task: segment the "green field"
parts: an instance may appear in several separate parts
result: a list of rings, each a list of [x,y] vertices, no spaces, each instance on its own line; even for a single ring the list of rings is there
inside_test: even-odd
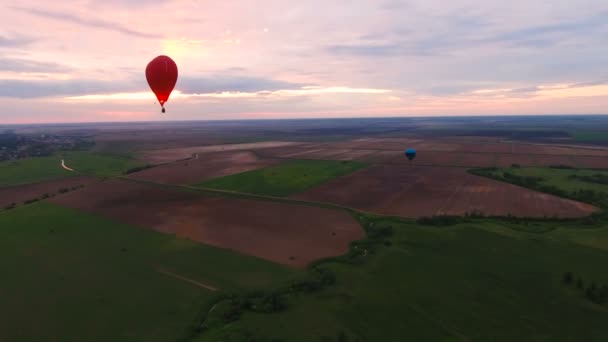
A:
[[[122,224],[47,203],[42,202],[0,213],[0,269],[2,273],[0,284],[0,300],[3,315],[0,321],[0,341],[174,341],[187,335],[190,329],[200,322],[201,315],[209,309],[211,300],[219,294],[247,289],[279,286],[300,273],[279,265],[151,231]],[[162,272],[168,272],[219,288],[220,292],[214,292]]]
[[[604,143],[608,142],[608,131],[575,131],[570,133],[574,140],[578,142],[589,143]]]
[[[137,166],[141,166],[141,163],[135,162],[129,157],[131,156],[111,154],[99,154],[84,152],[68,152],[63,154],[66,164],[80,173],[98,176],[99,177],[109,177],[118,175],[129,169]]]
[[[367,166],[367,164],[358,162],[346,161],[302,160],[297,160],[279,165],[233,175],[217,178],[196,185],[204,187],[270,196],[286,196],[303,191],[321,184],[338,176],[345,175]]]
[[[48,157],[30,158],[0,162],[0,186],[6,186],[29,183],[54,179],[70,176],[72,173],[61,168],[60,163],[60,158],[53,156]]]
[[[551,168],[527,167],[525,168],[508,168],[495,171],[494,174],[499,175],[503,175],[506,171],[519,176],[530,177],[541,177],[543,180],[539,182],[545,185],[554,186],[568,192],[580,190],[582,189],[600,191],[608,193],[608,184],[600,184],[583,181],[573,178],[568,178],[572,175],[585,176],[590,176],[596,174],[602,174],[608,176],[608,171],[591,170],[583,169],[563,169]]]
[[[543,168],[534,167],[528,168],[523,168],[513,167],[511,168],[486,168],[469,170],[470,172],[477,175],[484,176],[526,187],[559,196],[565,197],[595,205],[602,208],[608,208],[608,171],[596,170],[547,167]],[[592,179],[599,178],[600,182]]]
[[[131,168],[140,165],[126,156],[102,154],[97,154],[86,152],[67,152],[46,157],[27,158],[9,161],[0,162],[0,186],[5,186],[23,184],[44,181],[70,176],[77,174],[84,174],[104,177],[117,175]],[[78,172],[72,172],[65,170],[61,167],[61,159],[64,159],[67,166]]]
[[[593,248],[568,238],[582,229],[574,226],[550,227],[545,234],[526,232],[527,224],[506,223],[494,220],[484,220],[447,227],[422,226],[417,224],[379,219],[374,222],[374,226],[392,226],[393,234],[386,244],[367,255],[364,263],[359,265],[342,262],[328,262],[323,264],[336,274],[336,284],[312,294],[293,294],[288,297],[289,309],[273,314],[246,313],[238,322],[217,327],[200,336],[199,341],[239,341],[255,337],[260,341],[516,341],[608,341],[608,306],[591,303],[576,286],[562,284],[562,275],[569,270],[589,283],[608,284],[608,273],[605,266],[608,262],[608,225],[583,230],[604,236],[603,242]]]

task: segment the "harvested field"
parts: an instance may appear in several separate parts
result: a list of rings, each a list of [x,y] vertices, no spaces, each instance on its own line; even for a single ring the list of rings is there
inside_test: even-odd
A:
[[[353,151],[348,149],[329,149],[326,148],[322,149],[316,149],[312,151],[305,153],[296,155],[294,158],[308,159],[331,160],[335,159],[344,154],[348,152]]]
[[[192,184],[215,178],[253,170],[280,163],[280,160],[266,159],[260,159],[254,153],[246,151],[230,151],[232,152],[208,153],[199,155],[195,159],[177,162],[148,169],[129,175],[129,178],[165,183],[176,184]]]
[[[546,166],[563,165],[575,167],[575,162],[573,156],[565,155],[535,155],[531,157],[535,160],[535,166]]]
[[[14,186],[0,187],[0,208],[3,208],[13,203],[20,204],[26,201],[38,198],[45,194],[57,194],[61,188],[71,188],[75,186],[86,185],[96,181],[96,177],[82,176],[75,176],[71,177],[35,183]]]
[[[206,153],[226,151],[244,150],[261,149],[297,145],[302,143],[291,142],[271,141],[265,142],[250,143],[236,144],[215,145],[205,146],[196,146],[145,151],[141,153],[140,159],[148,163],[155,164],[161,164],[189,158],[194,154],[199,153]]]
[[[585,156],[577,156],[572,158],[575,160],[575,166],[582,168],[603,168],[608,169],[608,157]]]
[[[510,167],[514,164],[517,164],[521,166],[532,166],[536,165],[536,160],[534,155],[514,154],[497,154],[496,157],[497,158],[496,163],[496,167]]]
[[[465,169],[455,168],[377,165],[334,180],[292,197],[302,199],[335,203],[375,213],[408,217],[417,217],[443,214],[460,215],[475,211],[490,215],[511,215],[523,217],[540,217],[547,216],[570,217],[582,217],[590,214],[597,209],[589,205],[537,192],[505,183],[468,174]]]
[[[376,151],[374,150],[368,150],[359,149],[355,150],[350,150],[350,151],[340,155],[335,158],[337,160],[344,160],[348,161],[353,160],[362,161],[364,160],[368,157],[376,153]]]
[[[206,196],[195,192],[185,192],[133,181],[119,180],[109,180],[88,187],[82,190],[51,199],[53,203],[77,209],[153,230],[169,233],[203,243],[244,253],[283,264],[299,267],[303,267],[314,260],[346,253],[350,242],[365,237],[361,227],[348,213],[340,211],[280,203],[210,196]]]
[[[487,153],[454,153],[454,155],[457,155],[455,165],[466,167],[492,167],[496,165],[496,158],[495,154]]]

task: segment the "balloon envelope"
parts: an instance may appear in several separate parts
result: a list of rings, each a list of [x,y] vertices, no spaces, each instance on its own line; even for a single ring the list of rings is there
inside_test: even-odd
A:
[[[406,150],[404,154],[409,160],[413,160],[415,158],[416,154],[416,150],[412,148],[410,148]]]
[[[153,91],[162,108],[167,101],[176,84],[178,76],[178,71],[176,63],[168,56],[161,55],[149,62],[146,68],[146,79],[152,91]]]

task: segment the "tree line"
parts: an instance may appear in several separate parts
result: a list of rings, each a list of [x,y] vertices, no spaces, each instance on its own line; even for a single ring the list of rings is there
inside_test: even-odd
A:
[[[585,281],[582,277],[576,275],[572,272],[568,271],[563,274],[562,281],[564,285],[573,286],[584,294],[587,299],[592,302],[599,305],[603,305],[608,303],[608,284],[599,285],[594,281],[589,282]]]

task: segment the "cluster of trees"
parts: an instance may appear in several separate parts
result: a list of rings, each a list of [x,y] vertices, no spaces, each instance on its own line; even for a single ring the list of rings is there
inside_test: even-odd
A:
[[[286,309],[287,305],[284,294],[278,291],[273,292],[257,292],[239,296],[232,296],[228,302],[228,308],[222,313],[222,318],[225,323],[233,322],[239,319],[244,311],[249,310],[255,312],[266,313],[270,313],[282,311]]]
[[[226,323],[232,322],[238,320],[245,311],[249,311],[261,313],[271,313],[283,311],[287,308],[287,303],[286,296],[292,293],[305,292],[310,293],[319,291],[324,288],[334,284],[336,280],[335,274],[328,269],[317,267],[313,267],[309,276],[305,279],[300,280],[293,283],[289,286],[282,289],[269,292],[259,291],[248,293],[241,295],[231,295],[223,299],[228,300],[227,307],[222,313],[222,320]]]
[[[50,198],[55,196],[57,194],[55,193],[45,193],[40,196],[40,197],[29,199],[24,201],[23,204],[29,204],[34,203],[38,201]],[[84,185],[79,185],[69,188],[62,188],[58,189],[57,193],[62,194],[79,189],[84,187]],[[13,202],[9,204],[4,207],[4,210],[9,210],[15,208],[18,204]]]
[[[124,175],[129,174],[141,171],[146,169],[154,167],[152,166],[154,165],[147,164],[146,165],[134,167],[126,170],[125,172],[124,170]]]
[[[449,226],[459,224],[467,221],[465,217],[448,215],[437,215],[433,216],[427,217],[422,217],[417,219],[417,223],[424,225],[437,226]]]
[[[550,194],[561,197],[568,198],[579,201],[592,204],[604,208],[608,207],[608,196],[605,192],[586,189],[581,189],[569,192],[558,187],[540,183],[544,180],[542,177],[520,176],[513,174],[509,172],[497,173],[498,168],[482,168],[469,171],[473,174],[507,182]],[[608,176],[599,173],[591,176],[584,176],[572,175],[568,177],[571,179],[579,179],[596,183],[605,182],[608,184]],[[566,166],[554,166],[554,168],[571,168]]]
[[[393,227],[389,225],[378,224],[378,222],[370,221],[365,218],[359,217],[360,221],[366,232],[366,238],[352,243],[348,253],[341,257],[336,258],[336,261],[338,261],[350,264],[359,264],[365,262],[367,259],[367,255],[374,254],[376,249],[381,246],[390,246],[391,244],[390,238],[393,234]]]
[[[608,175],[599,173],[595,173],[597,174],[589,175],[580,175],[574,174],[569,176],[568,178],[571,179],[578,180],[590,183],[600,184],[604,185],[608,185]]]
[[[584,292],[586,298],[592,302],[599,305],[608,304],[608,285],[606,284],[599,286],[593,281],[587,284],[581,277],[576,277],[573,272],[566,272],[563,276],[562,280],[565,285],[575,286],[579,290]]]
[[[468,171],[473,174],[502,181],[504,181],[525,187],[536,187],[540,185],[539,183],[545,180],[541,177],[529,176],[520,176],[507,171],[501,173],[497,173],[498,169],[493,167],[489,168],[481,168]]]

